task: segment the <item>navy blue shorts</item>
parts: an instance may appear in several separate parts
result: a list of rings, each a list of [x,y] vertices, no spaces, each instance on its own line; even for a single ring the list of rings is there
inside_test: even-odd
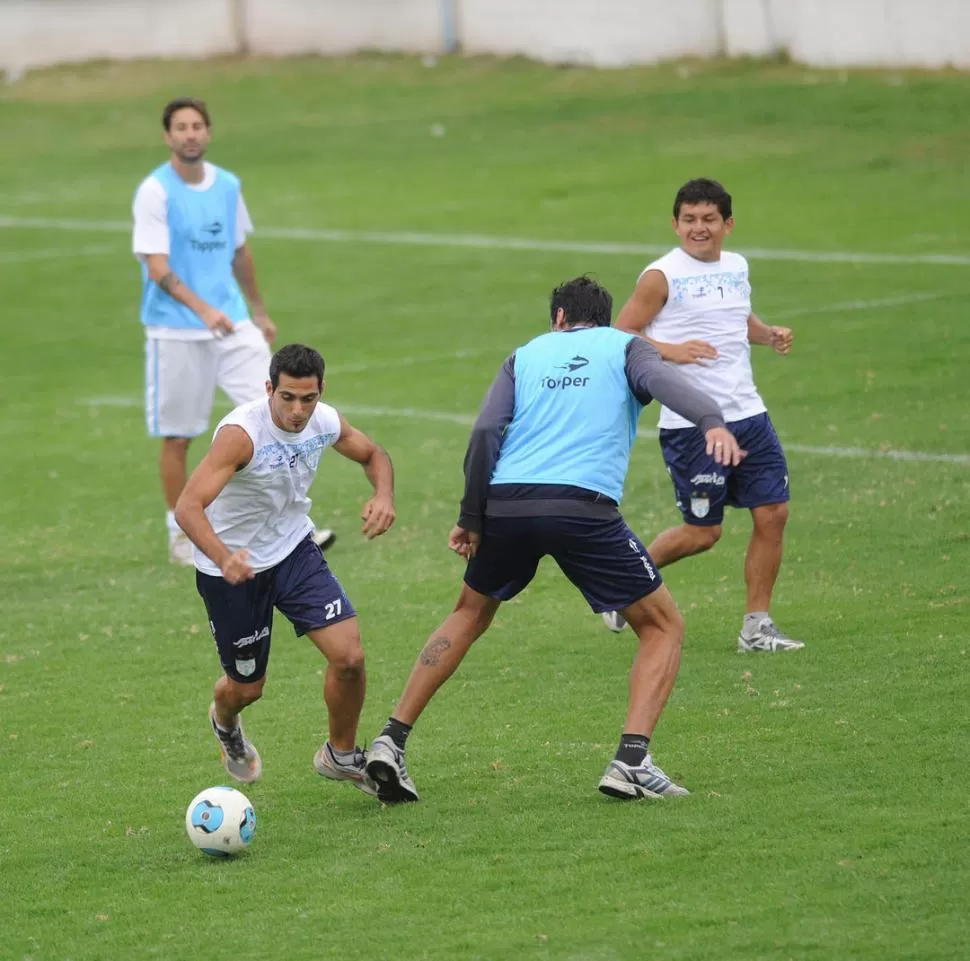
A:
[[[579,589],[594,612],[621,610],[660,587],[662,578],[644,546],[620,516],[608,520],[566,517],[536,516],[508,518],[485,517],[481,547],[466,567],[464,583],[479,593],[504,601],[514,598],[532,581],[542,556],[551,555],[568,579]]]
[[[239,682],[246,683],[257,681],[265,675],[269,656],[274,608],[278,609],[292,624],[298,636],[319,628],[330,626],[357,615],[344,590],[329,568],[319,549],[308,535],[280,564],[254,575],[254,579],[232,586],[222,577],[196,572],[197,588],[205,604],[211,629],[225,674]]]
[[[722,524],[725,504],[746,509],[789,501],[789,475],[783,449],[767,413],[762,414],[726,425],[748,455],[736,468],[717,464],[706,452],[706,439],[698,428],[660,429],[659,437],[662,454],[673,483],[677,504],[687,524],[702,526],[713,526]]]

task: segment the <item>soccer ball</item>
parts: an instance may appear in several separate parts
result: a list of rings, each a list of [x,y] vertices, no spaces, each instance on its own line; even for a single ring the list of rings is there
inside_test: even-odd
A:
[[[248,847],[254,835],[256,824],[256,816],[253,806],[244,794],[232,787],[218,786],[204,790],[194,797],[188,806],[185,818],[186,829],[191,842],[204,853],[213,857],[226,858],[236,854]]]

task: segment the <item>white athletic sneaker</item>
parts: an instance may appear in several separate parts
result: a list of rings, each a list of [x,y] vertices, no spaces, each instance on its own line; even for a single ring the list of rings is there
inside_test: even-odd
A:
[[[193,544],[185,533],[180,530],[169,535],[169,559],[170,563],[182,566],[190,567],[194,567]]]
[[[315,529],[312,536],[314,542],[323,553],[333,545],[336,539],[336,534],[332,529]]]
[[[261,775],[262,769],[261,759],[257,750],[245,735],[241,719],[237,715],[235,727],[230,731],[225,731],[216,723],[215,704],[211,703],[209,710],[209,717],[211,728],[219,746],[225,770],[235,779],[244,783],[251,783]]]
[[[616,633],[621,632],[628,624],[618,611],[602,612],[602,618],[607,628]]]
[[[340,781],[348,781],[364,793],[370,796],[377,796],[377,787],[365,773],[366,757],[363,751],[359,747],[355,747],[352,762],[348,763],[341,762],[335,754],[331,744],[328,740],[314,756],[313,765],[318,774],[328,779]]]
[[[802,642],[792,639],[779,630],[770,618],[764,618],[758,626],[758,632],[751,636],[745,636],[743,630],[738,636],[738,652],[776,652],[802,649],[806,645]]]
[[[383,735],[376,738],[367,754],[366,775],[377,785],[377,798],[384,803],[390,804],[419,801],[419,796],[414,783],[408,775],[405,764],[404,751],[399,748],[389,736]]]
[[[643,799],[660,799],[666,797],[690,795],[688,790],[676,784],[657,766],[653,762],[649,752],[639,766],[632,766],[615,759],[611,761],[599,783],[599,791],[615,798],[628,800]]]

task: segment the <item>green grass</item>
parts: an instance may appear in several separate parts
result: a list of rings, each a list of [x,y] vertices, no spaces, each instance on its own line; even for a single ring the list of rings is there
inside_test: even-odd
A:
[[[769,320],[794,311],[795,351],[787,360],[757,353],[756,376],[789,452],[794,498],[775,616],[809,646],[796,656],[739,658],[733,648],[744,600],[741,567],[749,520],[734,513],[716,550],[665,572],[689,623],[682,676],[655,738],[657,760],[695,792],[681,803],[615,805],[594,790],[623,722],[632,639],[608,635],[552,565],[507,609],[416,727],[409,758],[423,803],[389,810],[315,776],[309,762],[324,733],[319,656],[278,622],[266,696],[247,716],[267,773],[249,792],[260,818],[253,850],[234,863],[207,862],[184,839],[183,809],[199,788],[224,781],[204,715],[218,667],[190,573],[166,565],[154,446],[142,429],[138,276],[123,233],[43,229],[0,229],[3,352],[0,591],[0,959],[386,958],[451,959],[960,959],[966,956],[970,849],[967,839],[969,464],[828,456],[798,447],[887,448],[956,455],[969,453],[967,266],[751,260],[757,309]],[[0,93],[0,216],[125,221],[135,185],[161,158],[158,113],[167,97],[190,90],[209,99],[216,123],[212,159],[240,172],[257,226],[480,234],[574,241],[668,242],[671,194],[690,175],[717,175],[736,195],[736,248],[970,255],[965,165],[970,78],[953,74],[829,74],[792,66],[692,64],[637,71],[554,69],[513,61],[361,58],[357,60],[106,65],[34,74]],[[397,467],[399,524],[371,544],[355,535],[367,485],[356,466],[328,457],[315,491],[316,515],[341,533],[331,561],[359,610],[371,682],[361,739],[378,732],[423,641],[453,604],[462,570],[443,543],[456,512],[467,427],[437,415],[472,415],[503,356],[544,327],[547,291],[562,278],[592,270],[623,301],[644,256],[267,239],[253,239],[259,276],[283,340],[309,340],[328,358],[328,399],[389,449]],[[655,443],[645,439],[635,450],[624,513],[645,539],[678,519]],[[864,309],[860,301],[933,298]]]

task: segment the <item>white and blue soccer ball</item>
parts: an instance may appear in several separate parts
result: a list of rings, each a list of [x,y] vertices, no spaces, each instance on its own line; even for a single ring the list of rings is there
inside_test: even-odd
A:
[[[185,819],[187,833],[192,843],[204,853],[213,857],[226,858],[245,850],[251,842],[255,832],[256,818],[254,808],[246,796],[236,789],[224,786],[206,788],[194,797],[188,806]]]

